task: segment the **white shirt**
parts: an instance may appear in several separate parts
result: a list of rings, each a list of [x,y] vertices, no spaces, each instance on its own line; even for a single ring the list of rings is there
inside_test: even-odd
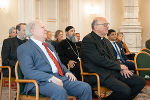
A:
[[[116,43],[115,43],[115,44],[114,44],[114,42],[115,41],[110,41],[116,51],[117,52],[116,48],[117,47],[117,50],[118,49],[120,54],[121,54],[120,49]],[[120,57],[118,53],[117,54],[117,59],[120,59]],[[116,46],[115,48],[115,45],[116,44]]]
[[[33,38],[32,36],[31,39],[32,40],[39,46],[46,56],[46,57],[48,60],[52,68],[52,72],[54,73],[58,73],[58,70],[55,64],[51,58],[50,57],[45,47],[44,46],[43,44],[42,46],[42,42]],[[53,52],[49,49],[52,53],[55,58],[57,59],[57,58],[54,52]]]

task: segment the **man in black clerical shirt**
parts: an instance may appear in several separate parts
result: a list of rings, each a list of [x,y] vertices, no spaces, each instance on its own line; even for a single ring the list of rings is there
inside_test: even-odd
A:
[[[114,55],[113,50],[113,48],[109,40],[105,38],[105,36],[108,32],[109,24],[105,18],[101,17],[96,17],[93,21],[91,25],[92,27],[92,32],[88,34],[83,38],[82,43],[82,56],[83,68],[84,72],[93,72],[99,74],[101,85],[102,85],[112,90],[112,93],[107,97],[103,100],[133,100],[144,87],[145,85],[145,80],[141,77],[134,74],[129,70],[128,71],[128,67],[120,63],[120,61],[118,61]],[[96,80],[89,77],[88,78],[89,82],[91,82],[93,86],[97,84]]]
[[[1,54],[2,56],[2,65],[5,66],[11,66],[11,71],[12,77],[15,77],[15,66],[17,59],[17,47],[27,41],[26,38],[25,32],[26,26],[26,24],[25,23],[21,23],[17,25],[16,28],[17,32],[17,36],[13,38],[9,38],[4,40],[3,43]],[[3,69],[4,76],[6,77],[10,76],[9,75],[8,69]]]
[[[78,78],[76,79],[81,80],[80,69],[79,55],[79,51],[80,47],[79,49],[76,44],[77,40],[76,36],[75,35],[75,28],[72,26],[68,26],[68,28],[67,26],[65,30],[66,34],[66,39],[61,41],[58,46],[58,54],[63,64],[65,64],[67,67],[67,63],[69,65],[71,69],[69,70]]]

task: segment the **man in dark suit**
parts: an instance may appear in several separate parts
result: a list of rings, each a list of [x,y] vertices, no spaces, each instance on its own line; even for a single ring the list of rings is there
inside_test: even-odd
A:
[[[2,60],[2,65],[5,66],[11,66],[12,73],[11,71],[12,77],[15,77],[15,66],[17,59],[17,47],[23,43],[26,42],[25,31],[26,25],[25,23],[21,23],[17,25],[16,28],[17,32],[17,36],[12,38],[8,38],[3,41],[2,52],[1,50]],[[4,76],[6,77],[10,76],[9,75],[8,69],[3,69]]]
[[[91,25],[92,27],[92,32],[87,35],[83,38],[82,45],[82,54],[83,68],[84,72],[94,72],[98,74],[99,74],[100,78],[101,85],[102,85],[112,90],[113,92],[106,98],[103,99],[106,100],[133,100],[143,88],[144,87],[146,82],[145,81],[144,79],[138,76],[133,74],[132,72],[127,69],[129,68],[119,62],[114,55],[113,51],[112,47],[113,48],[109,40],[104,37],[108,32],[108,26],[109,24],[105,18],[101,17],[96,17],[93,21]],[[94,78],[87,77],[93,84],[94,86],[96,83],[96,79],[95,81]]]
[[[150,49],[150,39],[145,42],[145,47],[148,49]]]
[[[126,65],[127,66],[129,70],[135,70],[135,66],[133,62],[129,61],[128,59],[124,54],[122,50],[122,46],[121,43],[117,42],[115,42],[117,38],[117,35],[115,30],[111,29],[109,29],[108,32],[107,36],[109,41],[110,41],[113,47],[113,51],[116,58],[117,59],[120,61],[121,61],[121,63]]]
[[[76,76],[78,80],[81,80],[80,69],[79,54],[80,50],[80,46],[77,45],[77,39],[75,35],[75,28],[72,26],[67,26],[65,30],[66,34],[66,39],[63,40],[59,43],[57,51],[60,58],[63,64],[65,64],[67,67],[67,63],[70,67],[70,71]]]
[[[17,56],[21,70],[23,73],[25,79],[33,79],[37,81],[39,85],[39,93],[43,95],[51,98],[51,100],[68,100],[68,95],[75,96],[80,100],[92,100],[92,98],[91,87],[86,83],[79,81],[77,81],[75,76],[69,71],[67,70],[66,66],[63,65],[54,49],[52,45],[47,43],[46,45],[45,41],[47,36],[46,35],[46,29],[43,24],[39,21],[35,21],[30,23],[27,25],[27,32],[28,36],[32,36],[27,42],[18,47],[17,52]],[[25,92],[28,93],[28,92],[35,93],[35,87],[33,84],[29,83],[25,85]]]

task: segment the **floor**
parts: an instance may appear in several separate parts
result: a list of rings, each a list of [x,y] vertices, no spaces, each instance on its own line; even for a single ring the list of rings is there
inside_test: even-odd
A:
[[[150,100],[150,82],[147,83],[147,84],[140,94],[138,95],[136,100]],[[8,87],[3,87],[2,92],[2,99],[0,100],[8,100],[8,95],[9,97],[8,91]],[[16,90],[14,86],[11,92],[12,98],[11,100],[15,100],[16,92]],[[93,100],[97,100],[99,99],[93,98]],[[71,100],[71,99],[70,98],[70,100]]]

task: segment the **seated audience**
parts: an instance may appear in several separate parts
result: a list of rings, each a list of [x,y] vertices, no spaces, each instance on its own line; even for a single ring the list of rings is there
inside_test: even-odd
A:
[[[76,43],[77,47],[80,53],[80,50],[82,43],[80,40],[80,33],[76,33],[76,36],[78,41]]]
[[[61,62],[59,58],[52,45],[50,44],[46,44],[45,41],[47,36],[46,35],[46,29],[43,24],[39,21],[35,21],[30,23],[27,25],[27,32],[28,36],[32,36],[31,37],[27,42],[22,45],[18,47],[17,52],[17,56],[19,63],[21,69],[23,73],[25,79],[33,79],[37,81],[39,85],[39,90],[40,94],[44,95],[44,96],[52,98],[50,99],[52,100],[68,100],[68,95],[72,96],[76,96],[78,99],[79,100],[92,100],[92,98],[91,87],[86,83],[79,81],[77,81],[75,76],[69,71],[66,68]],[[36,89],[33,83],[27,83],[25,86],[25,90],[24,90],[27,94],[28,92],[32,93],[36,93]]]
[[[109,40],[104,37],[108,32],[109,24],[105,18],[101,17],[96,17],[93,21],[91,25],[92,27],[92,32],[85,36],[82,41],[82,48],[81,48],[83,52],[82,53],[83,71],[86,72],[94,72],[98,74],[99,74],[101,85],[112,90],[112,93],[107,97],[103,99],[106,100],[133,100],[140,92],[144,87],[146,83],[144,79],[141,77],[134,74],[129,70],[128,71],[128,67],[122,64],[118,61],[114,55],[113,51],[112,47],[113,48]],[[89,76],[86,80],[93,84],[91,85],[96,85],[97,83],[95,77],[96,76]]]
[[[11,71],[12,77],[15,77],[15,66],[17,59],[17,47],[27,41],[25,38],[26,38],[25,35],[25,31],[26,25],[25,23],[21,23],[17,25],[16,28],[17,32],[17,36],[12,38],[5,39],[3,42],[1,54],[2,56],[2,65],[5,66],[11,66]],[[3,73],[5,77],[8,77],[9,75],[8,69],[3,69]]]
[[[150,49],[150,39],[146,41],[145,46],[147,49]]]
[[[121,63],[126,65],[127,66],[129,70],[135,70],[135,66],[133,62],[129,61],[128,60],[128,59],[124,54],[122,50],[122,46],[120,42],[116,42],[117,37],[116,32],[115,30],[111,29],[109,31],[108,29],[108,34],[107,35],[108,39],[111,43],[113,47],[113,49],[112,47],[115,56],[120,62],[121,60]]]
[[[16,37],[17,33],[16,32],[16,28],[15,27],[11,27],[9,30],[9,38],[11,38]]]
[[[80,41],[80,33],[76,33],[77,40]]]
[[[57,30],[55,33],[55,40],[56,42],[60,42],[64,39],[63,36],[63,31],[61,30]]]
[[[123,40],[123,33],[122,32],[118,32],[117,34],[117,38],[116,42],[118,42],[122,44],[122,48],[124,55],[126,55],[128,59],[133,60],[134,60],[134,58],[135,54],[130,52],[125,42],[121,41]]]
[[[52,38],[52,32],[51,31],[47,31],[46,35],[47,34],[46,42],[50,42],[51,44]]]
[[[55,48],[57,52],[58,50],[57,51],[58,47],[58,46],[60,42],[64,39],[63,36],[63,31],[61,30],[57,30],[55,33],[55,39],[52,43],[52,44]]]
[[[67,63],[69,65],[71,69],[69,70],[78,78],[76,79],[81,80],[80,69],[79,55],[79,51],[76,44],[77,40],[75,34],[75,28],[72,26],[68,26],[68,28],[67,26],[65,30],[66,34],[66,39],[61,41],[58,46],[58,53],[60,58],[64,65],[65,64],[67,67]]]

